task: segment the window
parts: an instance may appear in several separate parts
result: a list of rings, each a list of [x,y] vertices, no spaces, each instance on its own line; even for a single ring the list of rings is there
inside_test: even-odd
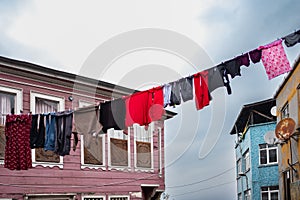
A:
[[[245,166],[245,171],[248,171],[250,168],[250,159],[249,150],[244,154]]]
[[[110,195],[109,200],[129,200],[129,196],[111,196]]]
[[[271,186],[269,187],[261,187],[261,199],[264,200],[278,200],[279,198],[279,186]]]
[[[130,166],[130,128],[128,128],[128,135],[124,134],[123,130],[118,130],[110,129],[107,131],[108,141],[108,164],[110,168],[120,169],[129,168]]]
[[[242,159],[239,159],[237,162],[237,174],[242,173]]]
[[[64,109],[64,99],[58,97],[47,95],[42,94],[34,92],[31,91],[30,97],[31,107],[30,106],[32,114],[37,114],[54,112],[63,111]],[[58,166],[62,168],[63,159],[64,158],[60,156],[51,151],[46,151],[42,148],[35,148],[37,149],[32,149],[32,154],[33,166],[40,164],[44,166]]]
[[[259,152],[260,158],[260,165],[264,165],[277,163],[277,153],[278,149],[276,145],[265,144],[260,144],[259,147],[260,154]]]
[[[244,197],[245,195],[245,200],[251,200],[251,190],[247,190],[246,192],[245,190]]]
[[[288,118],[289,116],[289,105],[287,102],[283,107],[281,111],[281,119]]]
[[[82,200],[105,200],[105,196],[84,196],[83,195]]]
[[[238,193],[238,200],[242,200],[242,194],[240,193]]]
[[[0,164],[3,164],[3,162],[5,155],[5,146],[6,142],[5,135],[5,127],[6,115],[9,114],[16,113],[14,114],[19,114],[22,109],[22,90],[20,90],[8,87],[0,86]]]
[[[153,169],[153,135],[154,123],[150,123],[146,131],[145,126],[139,126],[138,124],[134,124],[134,142],[135,162],[135,168],[139,168],[146,169],[146,170]]]
[[[90,168],[94,168],[96,169],[101,168],[105,171],[105,135],[93,134],[94,135],[88,134],[84,134],[82,135],[81,136],[81,168],[89,167]],[[79,101],[79,106],[80,108],[94,105],[94,103],[92,103],[84,101]]]

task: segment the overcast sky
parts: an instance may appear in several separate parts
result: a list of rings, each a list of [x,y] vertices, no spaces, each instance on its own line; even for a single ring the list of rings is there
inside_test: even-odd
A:
[[[1,0],[0,5],[0,55],[30,62],[52,68],[103,80],[140,90],[154,86],[163,84],[211,67],[282,37],[300,28],[300,3],[296,0],[256,0],[248,1],[244,0],[152,1],[123,1],[119,0],[105,1],[41,1],[34,0],[22,1]],[[223,87],[212,92],[211,105],[197,112],[193,101],[185,103],[172,110],[178,112],[177,116],[166,122],[166,191],[172,199],[193,200],[231,200],[236,198],[234,136],[228,135],[242,105],[271,98],[282,81],[285,75],[268,81],[263,65],[259,63],[242,68],[242,76],[231,80],[233,94],[229,96]],[[292,65],[300,51],[300,44],[290,48],[285,48],[289,60]]]

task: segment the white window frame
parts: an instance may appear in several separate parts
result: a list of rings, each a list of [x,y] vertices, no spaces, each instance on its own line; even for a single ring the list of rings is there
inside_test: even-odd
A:
[[[128,162],[128,166],[115,166],[111,164],[111,149],[110,138],[123,139],[121,136],[123,135],[123,130],[115,130],[112,128],[107,130],[107,140],[108,148],[107,146],[108,158],[108,170],[110,170],[114,169],[123,171],[126,170],[130,171],[131,169],[131,165],[130,148],[130,127],[128,127],[127,136],[126,135],[127,139]]]
[[[249,189],[244,192],[245,200],[251,200],[251,190]]]
[[[100,169],[104,170],[106,169],[105,164],[105,135],[101,134],[103,135],[99,135],[96,137],[101,137],[102,139],[102,163],[103,163],[102,165],[88,164],[84,163],[84,136],[82,135],[80,135],[81,143],[81,169],[87,168],[94,169]]]
[[[246,173],[249,169],[250,171],[251,166],[250,157],[250,151],[248,150],[244,153],[244,157],[243,155],[245,162],[245,171]]]
[[[32,91],[30,91],[30,110],[34,115],[35,113],[35,99],[37,98],[41,98],[53,101],[55,101],[59,102],[58,111],[64,111],[65,107],[65,98],[63,97],[59,97],[52,95],[47,95],[40,92]],[[44,167],[53,167],[58,166],[59,168],[63,168],[63,156],[60,156],[60,162],[58,163],[44,162],[40,162],[35,160],[35,149],[32,149],[32,166],[35,167],[40,165]]]
[[[144,126],[139,126],[141,125],[135,124],[133,125],[134,133],[134,165],[135,171],[153,172],[154,172],[154,160],[153,143],[153,136],[154,124],[153,122],[148,125],[148,134],[150,134],[151,150],[151,168],[147,168],[139,167],[137,165],[137,151],[136,142],[138,137],[137,135],[138,131],[136,130],[141,129],[143,131],[145,131]]]
[[[237,174],[242,173],[243,172],[242,167],[242,160],[240,157],[237,162]]]
[[[280,199],[279,188],[276,190],[271,190],[270,187],[266,187],[269,189],[266,191],[262,191],[262,188],[261,191],[261,200],[262,198],[262,194],[264,193],[268,193],[268,200],[271,200],[271,193],[277,192],[279,198],[277,199]]]
[[[3,92],[11,93],[16,95],[15,110],[15,114],[20,114],[20,111],[23,110],[23,90],[21,89],[13,88],[8,86],[0,85],[0,91]],[[3,113],[6,114],[8,113]]]
[[[259,164],[262,165],[269,165],[278,164],[278,148],[279,147],[275,146],[269,147],[269,145],[267,143],[265,148],[261,148],[259,145]],[[269,155],[269,151],[274,149],[275,149],[276,149],[276,159],[277,161],[275,162],[270,162],[269,159],[270,159]],[[264,149],[267,153],[267,162],[266,164],[262,164],[261,161],[261,151],[263,151]]]
[[[102,137],[102,160],[103,164],[102,165],[86,164],[84,162],[84,136],[82,135],[80,135],[81,147],[81,169],[87,168],[94,169],[100,169],[104,170],[106,169],[105,164],[106,164],[105,155],[105,135],[99,135],[96,137]],[[79,100],[79,108],[90,106],[94,105],[95,103],[94,102],[90,102],[82,100]]]
[[[86,196],[82,196],[81,200],[84,200],[84,198],[103,198],[103,200],[106,200],[106,196],[104,195],[84,195]]]
[[[23,110],[23,90],[21,89],[11,87],[2,85],[0,85],[0,91],[3,92],[11,93],[16,95],[15,102],[15,111],[14,109],[15,114],[20,114],[20,111]],[[4,160],[2,159],[0,159],[0,165],[3,165],[4,164]],[[7,113],[0,113],[3,114],[9,114]]]
[[[158,127],[158,146],[159,150],[158,148],[159,153],[158,151],[159,155],[159,176],[162,176],[163,170],[163,164],[162,155],[163,157],[162,152],[162,131],[161,127]]]
[[[128,195],[109,195],[108,198],[108,200],[111,200],[111,198],[122,198],[126,197],[128,199],[126,200],[130,200],[130,196]]]
[[[242,200],[242,193],[238,193],[238,200]]]

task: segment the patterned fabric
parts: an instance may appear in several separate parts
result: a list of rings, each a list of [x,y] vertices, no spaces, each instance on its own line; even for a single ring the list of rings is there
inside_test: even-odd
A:
[[[264,66],[269,79],[269,80],[274,78],[278,76],[291,70],[291,68],[288,60],[283,47],[282,45],[282,41],[281,39],[267,45],[259,47],[259,49],[262,49],[262,57],[261,59]]]
[[[6,118],[5,133],[6,139],[5,154],[5,162],[4,167],[13,170],[26,170],[32,167],[31,153],[30,142],[30,134],[32,115],[7,115]]]

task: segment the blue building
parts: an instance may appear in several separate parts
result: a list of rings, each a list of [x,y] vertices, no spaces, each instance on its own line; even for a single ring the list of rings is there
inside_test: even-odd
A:
[[[230,133],[232,135],[236,135],[236,143],[235,147],[236,161],[237,200],[247,200],[251,199],[256,200],[275,200],[279,199],[278,174],[278,151],[274,133],[276,125],[276,117],[272,115],[270,111],[274,107],[276,103],[274,99],[270,99],[259,102],[244,105]]]

